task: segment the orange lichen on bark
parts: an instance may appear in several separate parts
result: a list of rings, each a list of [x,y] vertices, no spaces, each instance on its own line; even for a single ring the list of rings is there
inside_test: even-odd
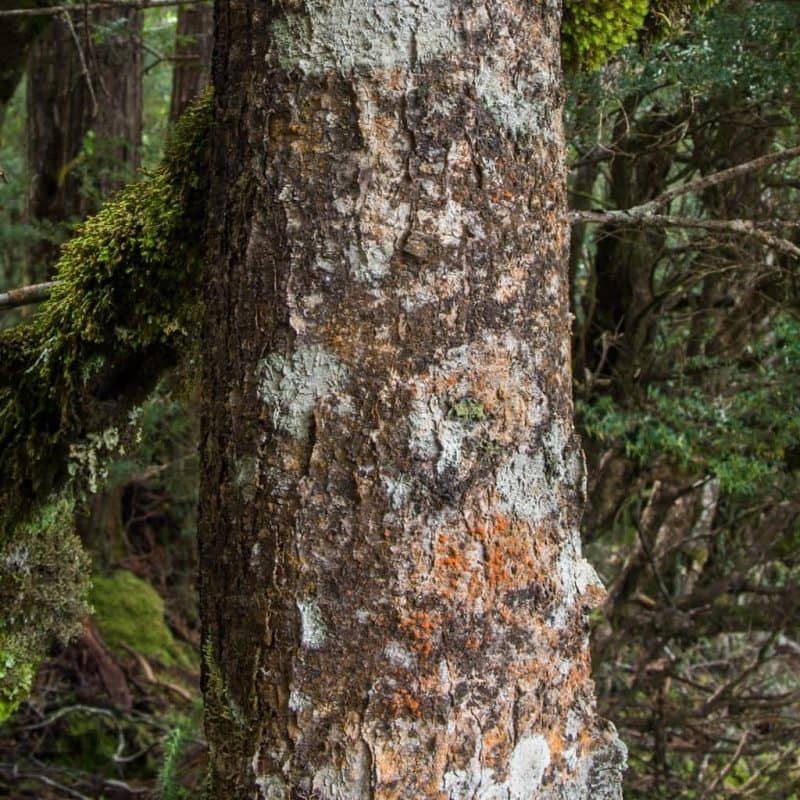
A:
[[[398,716],[403,712],[407,712],[417,719],[421,717],[422,713],[422,702],[416,697],[406,688],[400,688],[393,694],[389,700],[389,706],[394,716]]]
[[[411,613],[408,617],[402,620],[400,624],[401,629],[407,633],[412,640],[411,647],[414,652],[424,657],[430,655],[433,650],[433,633],[441,628],[440,624],[432,614],[420,610]]]
[[[435,548],[435,555],[434,578],[438,593],[445,597],[451,597],[457,590],[462,579],[470,573],[470,564],[457,543],[446,533],[440,533]]]
[[[550,730],[547,738],[551,759],[555,761],[561,758],[564,750],[564,738],[561,732],[556,727]]]

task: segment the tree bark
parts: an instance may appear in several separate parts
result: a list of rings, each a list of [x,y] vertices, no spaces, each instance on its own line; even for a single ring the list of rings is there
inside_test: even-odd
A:
[[[170,121],[175,123],[188,105],[210,83],[211,58],[213,46],[213,7],[205,2],[189,6],[181,6],[178,11],[175,54],[177,59],[174,68],[170,112]]]
[[[27,158],[29,181],[27,211],[30,221],[56,224],[81,219],[98,210],[101,200],[127,183],[138,166],[142,128],[142,68],[141,49],[142,15],[140,11],[121,9],[91,11],[89,32],[80,18],[74,19],[73,30],[63,17],[56,18],[34,44],[28,64],[27,123]],[[46,279],[57,254],[60,236],[53,229],[31,248],[28,259],[27,282]],[[91,130],[92,143],[87,146],[86,137]]]
[[[18,18],[0,17],[0,128],[3,122],[6,108],[23,76],[29,51],[34,41],[49,22],[46,18],[38,17]],[[6,11],[15,8],[34,8],[36,4],[35,0],[0,0],[0,11]]]
[[[564,158],[559,45],[560,3],[352,1],[263,4],[218,0],[214,78],[216,106],[206,303],[201,509],[201,583],[211,796],[217,798],[514,798],[618,798],[625,752],[614,731],[595,717],[587,632],[586,608],[603,596],[593,570],[581,557],[578,526],[583,504],[583,460],[572,425]]]

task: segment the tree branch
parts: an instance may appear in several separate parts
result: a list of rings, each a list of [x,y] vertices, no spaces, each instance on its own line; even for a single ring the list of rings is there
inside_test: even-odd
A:
[[[795,258],[800,258],[800,248],[790,241],[763,230],[754,221],[737,219],[731,220],[707,220],[696,218],[671,216],[655,213],[657,209],[667,204],[676,197],[691,192],[697,192],[761,169],[800,156],[800,144],[778,152],[770,153],[752,160],[669,189],[650,201],[627,209],[602,211],[590,210],[577,210],[569,214],[570,224],[588,223],[626,225],[645,225],[690,228],[730,233],[752,237],[773,248]]]
[[[570,224],[585,223],[610,224],[616,225],[672,227],[704,230],[741,235],[753,238],[772,248],[792,257],[800,259],[800,248],[792,242],[784,238],[776,236],[758,227],[755,221],[738,219],[728,220],[712,220],[656,214],[649,211],[645,205],[626,210],[602,211],[573,211],[569,216]]]
[[[0,311],[33,304],[39,303],[49,298],[55,282],[48,282],[46,283],[36,284],[10,290],[6,292],[0,292]]]
[[[676,197],[689,192],[700,191],[772,165],[800,156],[800,144],[796,146],[772,153],[767,154],[735,166],[675,187],[666,191],[651,201],[636,208],[645,208],[653,210],[666,204]]]
[[[23,8],[0,10],[0,17],[18,17],[53,16],[74,10],[83,12],[88,10],[112,8],[141,9],[179,6],[207,2],[207,0],[109,0],[105,2],[96,2],[79,5],[72,4],[32,8]]]

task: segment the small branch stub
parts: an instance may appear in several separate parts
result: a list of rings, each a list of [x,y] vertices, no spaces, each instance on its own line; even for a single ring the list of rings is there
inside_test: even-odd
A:
[[[49,298],[49,297],[56,282],[47,282],[10,290],[6,292],[0,292],[0,311],[42,302]]]

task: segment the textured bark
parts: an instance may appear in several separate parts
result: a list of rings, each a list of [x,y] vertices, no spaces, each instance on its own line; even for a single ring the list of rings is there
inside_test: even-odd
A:
[[[195,5],[181,6],[178,11],[175,54],[177,59],[174,68],[170,112],[170,120],[175,123],[191,101],[207,87],[210,81],[211,58],[213,46],[213,6],[203,3]]]
[[[45,18],[35,17],[19,18],[0,17],[0,127],[3,122],[6,106],[11,99],[23,75],[29,51],[35,39],[50,21]],[[0,10],[4,11],[15,8],[34,8],[37,4],[34,0],[0,0]]]
[[[134,10],[110,9],[91,12],[91,25],[88,34],[79,17],[74,20],[75,32],[82,50],[87,75],[73,34],[63,18],[55,18],[34,44],[28,64],[27,127],[29,187],[26,209],[30,220],[59,223],[82,218],[98,210],[101,199],[126,184],[139,163],[142,117],[141,46],[142,13]],[[44,279],[55,260],[59,237],[55,234],[32,246],[28,261],[28,281]],[[89,158],[82,155],[86,134],[92,130],[94,154]]]
[[[603,596],[593,571],[581,557],[577,528],[583,504],[583,461],[572,423],[558,2],[374,2],[362,0],[257,5],[219,0],[214,75],[216,113],[206,310],[205,410],[201,499],[201,575],[207,732],[211,750],[212,798],[617,798],[625,748],[595,715],[587,636],[586,608]]]

